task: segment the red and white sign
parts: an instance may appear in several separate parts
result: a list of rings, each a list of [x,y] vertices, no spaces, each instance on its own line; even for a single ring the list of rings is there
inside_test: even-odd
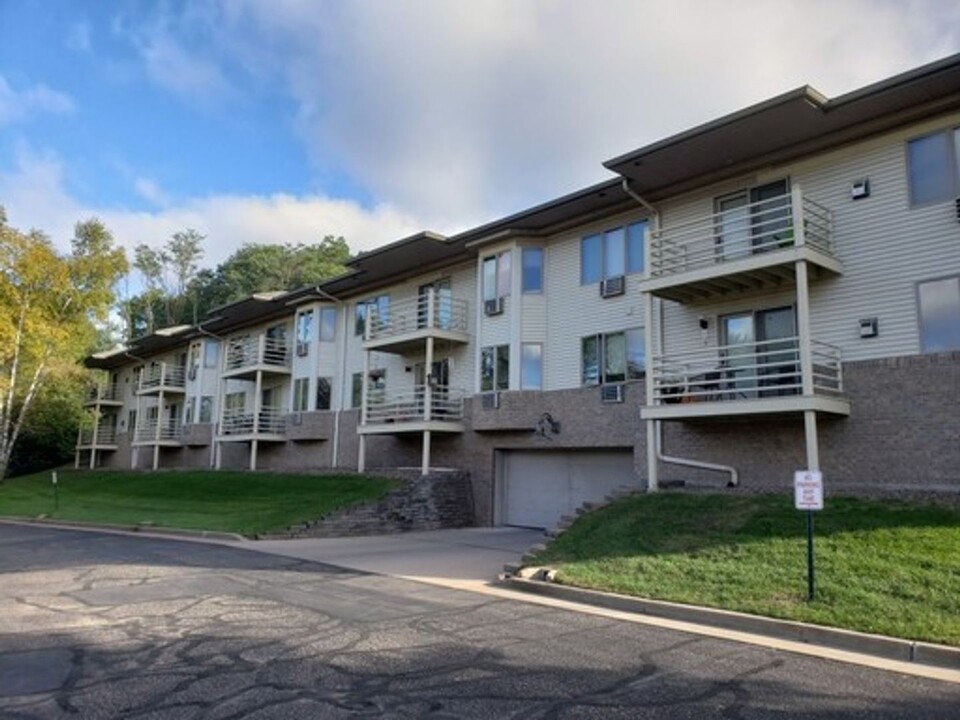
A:
[[[795,492],[795,507],[799,510],[823,510],[823,484],[822,473],[818,471],[796,471],[794,480]]]

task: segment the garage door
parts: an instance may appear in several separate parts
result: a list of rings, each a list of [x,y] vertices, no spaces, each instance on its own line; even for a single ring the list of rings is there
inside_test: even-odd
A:
[[[501,523],[508,525],[549,528],[554,527],[563,515],[569,515],[585,501],[598,501],[617,488],[636,487],[632,450],[617,451],[502,451],[501,474],[499,485],[501,493]]]

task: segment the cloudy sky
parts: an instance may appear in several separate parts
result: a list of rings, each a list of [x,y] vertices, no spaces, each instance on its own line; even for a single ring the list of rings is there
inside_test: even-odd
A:
[[[955,0],[549,0],[261,0],[133,1],[129,0],[0,0],[0,200],[14,226],[42,228],[65,248],[76,221],[97,214],[124,245],[161,244],[172,232],[191,226],[208,236],[206,265],[220,261],[243,242],[311,242],[329,233],[345,235],[353,251],[368,249],[421,229],[452,233],[607,178],[602,160],[807,83],[831,97],[960,50],[960,3]]]

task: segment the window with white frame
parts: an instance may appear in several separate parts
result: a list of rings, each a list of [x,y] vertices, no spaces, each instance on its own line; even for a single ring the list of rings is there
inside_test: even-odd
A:
[[[484,258],[482,266],[482,288],[484,301],[510,296],[511,280],[511,251],[507,250]]]
[[[219,351],[219,344],[217,340],[209,339],[204,342],[204,359],[203,363],[205,368],[214,368],[217,366]]]
[[[960,128],[951,128],[907,141],[907,171],[911,205],[916,206],[948,201],[960,196]]]
[[[202,396],[200,400],[200,404],[199,423],[208,423],[212,422],[213,414],[213,402],[214,398],[211,396]]]
[[[375,403],[381,400],[385,394],[386,386],[386,369],[374,369],[369,372],[368,393],[368,403]],[[351,399],[353,408],[360,408],[362,405],[362,395],[363,387],[362,383],[363,373],[354,373],[352,376],[352,388]]]
[[[581,285],[588,285],[619,276],[642,272],[644,268],[644,236],[647,224],[644,220],[586,236],[581,239]]]
[[[538,294],[543,292],[543,249],[539,247],[524,247],[521,251],[521,280],[522,292],[525,294]]]
[[[308,354],[313,322],[313,310],[311,309],[299,312],[296,319],[296,354],[299,356],[304,356]]]
[[[332,307],[325,307],[320,310],[320,329],[319,340],[325,342],[334,341],[336,336],[336,308]]]
[[[374,329],[379,325],[389,323],[389,295],[382,295],[357,302],[355,309],[355,335],[362,336],[364,333],[365,322],[369,313],[370,318],[371,328]]]
[[[509,356],[509,345],[499,345],[481,348],[480,379],[480,386],[481,392],[488,392],[496,390],[509,390],[509,371],[510,367]]]
[[[194,424],[197,398],[195,397],[190,397],[187,401],[185,411],[185,424]]]
[[[293,393],[293,412],[302,412],[309,409],[309,378],[298,378],[294,380]]]
[[[921,351],[925,353],[941,352],[960,349],[960,275],[918,283],[918,301],[919,307]]]
[[[608,384],[643,378],[645,346],[643,330],[639,327],[623,331],[586,336],[581,339],[581,376],[583,385]]]
[[[225,395],[224,402],[225,415],[229,415],[241,414],[245,411],[246,397],[246,393],[242,392],[229,393]]]
[[[542,390],[542,345],[539,343],[523,343],[521,346],[521,390]]]

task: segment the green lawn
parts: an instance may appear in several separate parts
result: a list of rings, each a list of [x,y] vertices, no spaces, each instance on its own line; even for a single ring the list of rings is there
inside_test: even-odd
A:
[[[41,514],[60,519],[122,524],[150,523],[159,526],[234,532],[251,535],[313,519],[345,506],[377,499],[395,485],[393,481],[381,478],[346,475],[288,475],[262,472],[196,471],[145,472],[60,470],[58,484],[59,510],[55,512],[50,472],[5,480],[0,486],[0,515],[35,517]]]
[[[826,509],[815,514],[816,600],[806,603],[806,555],[805,514],[794,510],[792,494],[751,496],[664,494],[635,496],[582,517],[531,564],[556,567],[560,583],[657,599],[709,606],[913,639],[960,645],[960,509],[848,498],[827,498]]]

